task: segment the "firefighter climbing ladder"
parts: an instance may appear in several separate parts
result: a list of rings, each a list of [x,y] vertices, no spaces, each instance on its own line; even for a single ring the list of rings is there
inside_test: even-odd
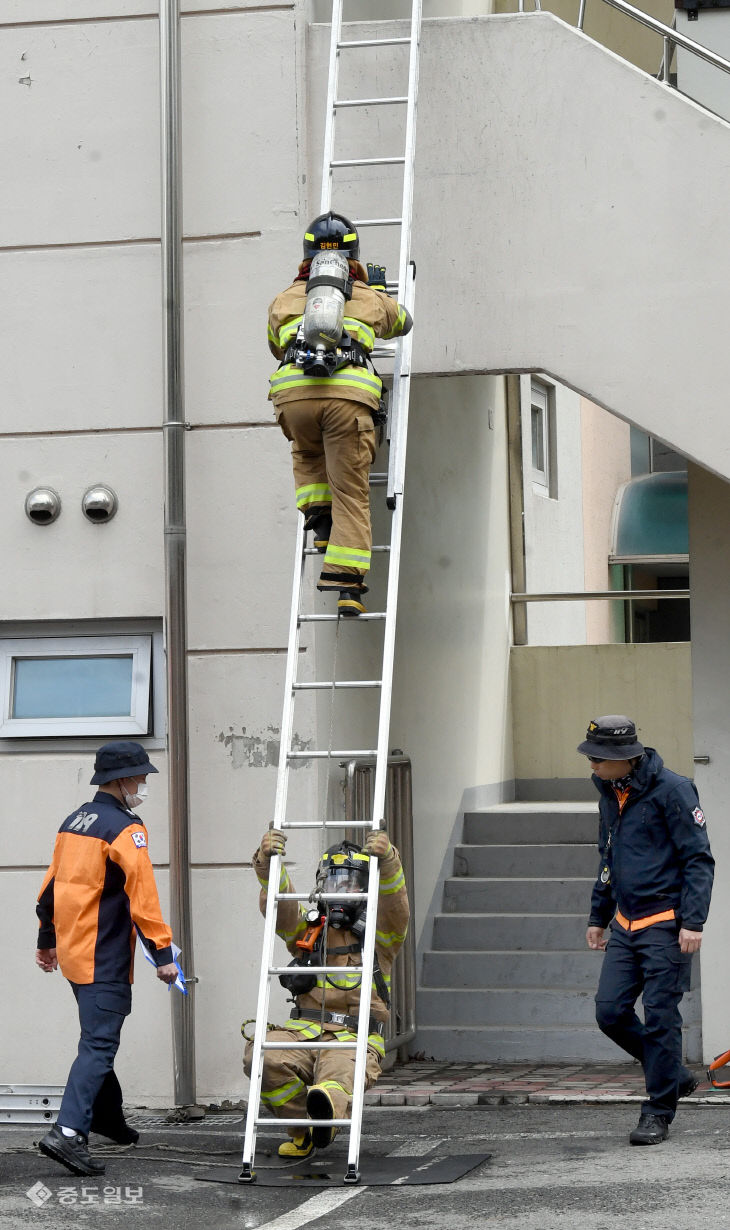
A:
[[[387,505],[392,511],[390,544],[372,548],[389,559],[386,603],[384,612],[367,613],[347,621],[351,626],[366,621],[384,621],[381,679],[298,682],[300,631],[305,623],[339,620],[338,614],[302,613],[302,587],[308,558],[319,554],[305,544],[304,519],[298,521],[276,798],[272,828],[343,828],[340,820],[286,821],[289,770],[296,760],[376,757],[372,818],[348,822],[348,827],[378,830],[384,812],[395,640],[410,381],[412,333],[376,348],[374,356],[392,355],[394,362],[388,427],[389,465],[387,476]],[[333,182],[341,168],[402,166],[402,202],[400,215],[353,219],[358,228],[399,228],[398,300],[413,312],[415,269],[410,259],[410,250],[421,15],[421,0],[412,0],[409,35],[401,37],[373,37],[343,40],[343,0],[333,0],[320,212],[331,209]],[[260,1099],[264,1052],[268,1049],[356,1049],[351,1120],[327,1120],[328,1125],[350,1129],[346,1183],[359,1182],[359,1158],[374,957],[379,878],[377,858],[370,858],[365,933],[360,967],[349,967],[348,972],[361,974],[359,1023],[356,1043],[311,1041],[278,1043],[266,1041],[271,979],[287,969],[274,963],[275,925],[279,900],[307,901],[309,893],[280,893],[281,856],[271,858],[248,1107],[240,1182],[253,1182],[257,1127],[272,1121],[261,1116]],[[298,692],[308,690],[331,691],[333,701],[338,689],[381,689],[376,748],[302,751],[292,747],[294,704]],[[336,119],[345,108],[359,108],[366,119],[378,114],[383,106],[404,115],[402,155],[385,157],[335,158]],[[359,70],[365,80],[377,48],[402,45],[408,50],[407,92],[399,96],[351,98],[340,95],[340,61],[352,80]],[[337,967],[310,966],[307,971],[321,978],[341,972]],[[278,1125],[305,1128],[317,1121],[277,1118]],[[347,21],[357,21],[366,5],[354,0]],[[354,894],[326,894],[326,901],[346,899]],[[371,483],[378,484],[383,476],[372,476]]]

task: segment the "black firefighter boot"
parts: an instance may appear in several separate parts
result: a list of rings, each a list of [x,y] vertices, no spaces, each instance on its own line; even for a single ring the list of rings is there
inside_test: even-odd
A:
[[[305,522],[304,527],[305,531],[313,531],[313,546],[319,553],[324,554],[328,546],[332,527],[331,507],[316,507],[308,511],[305,515]]]

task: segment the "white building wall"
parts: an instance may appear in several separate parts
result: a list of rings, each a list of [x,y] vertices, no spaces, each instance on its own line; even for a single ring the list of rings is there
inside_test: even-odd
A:
[[[549,390],[548,432],[550,481],[549,490],[533,480],[531,425],[531,377],[523,376],[520,381],[524,490],[524,523],[526,590],[531,593],[552,592],[581,592],[584,588],[583,512],[580,398],[572,390],[543,378],[539,383]],[[528,644],[584,644],[586,637],[585,602],[552,602],[527,605]]]

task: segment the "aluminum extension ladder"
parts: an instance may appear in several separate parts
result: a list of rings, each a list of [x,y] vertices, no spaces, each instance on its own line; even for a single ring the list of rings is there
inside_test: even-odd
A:
[[[392,511],[390,544],[372,549],[389,559],[386,610],[347,619],[348,626],[369,621],[384,621],[381,679],[298,682],[300,629],[307,623],[338,620],[338,614],[304,613],[301,608],[303,583],[308,558],[319,554],[305,543],[304,517],[298,518],[279,762],[273,827],[323,829],[344,827],[341,820],[286,821],[289,770],[294,761],[321,758],[354,759],[376,757],[372,818],[348,821],[348,827],[378,830],[384,815],[399,573],[411,363],[412,334],[376,346],[374,356],[393,356],[393,374],[387,435],[390,447],[387,476],[371,475],[371,486],[387,483],[387,506]],[[359,231],[373,226],[400,229],[397,298],[413,314],[415,271],[410,255],[421,14],[422,0],[413,0],[408,36],[342,40],[343,0],[333,0],[320,213],[330,209],[338,169],[373,166],[401,166],[403,175],[401,215],[353,219]],[[360,1181],[359,1160],[379,883],[378,859],[370,859],[365,932],[361,967],[348,967],[348,972],[361,974],[359,1023],[356,1043],[309,1041],[280,1044],[266,1041],[271,979],[287,970],[274,962],[276,912],[279,900],[307,901],[309,893],[279,893],[281,858],[276,854],[271,860],[249,1096],[240,1182],[253,1182],[257,1127],[272,1120],[261,1116],[260,1096],[264,1054],[267,1050],[286,1047],[311,1050],[337,1047],[356,1051],[351,1119],[327,1121],[328,1125],[350,1129],[346,1184]],[[361,688],[381,689],[376,748],[303,751],[292,747],[294,704],[298,691],[331,690]],[[405,115],[403,154],[396,157],[335,158],[336,119],[342,109],[355,107],[369,116],[371,108],[391,107]],[[353,98],[340,96],[340,60],[346,69],[378,47],[401,45],[408,49],[407,92],[396,97]],[[278,1125],[304,1128],[319,1121],[277,1118]],[[339,967],[309,967],[308,971],[320,977],[341,972]],[[354,0],[348,20],[356,21],[365,4]],[[347,900],[355,894],[327,894],[326,901]]]

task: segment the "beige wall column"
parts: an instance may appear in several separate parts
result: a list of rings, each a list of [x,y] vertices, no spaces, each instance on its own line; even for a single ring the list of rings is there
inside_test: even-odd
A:
[[[727,959],[726,938],[730,915],[730,829],[726,820],[730,782],[727,732],[730,725],[730,573],[727,563],[730,534],[730,484],[696,466],[689,466],[693,700],[694,706],[694,752],[697,757],[709,756],[709,763],[695,765],[695,777],[716,863],[713,901],[701,952],[703,1040],[704,1057],[706,1061],[728,1048],[728,1021],[730,1017],[730,985],[726,976]]]

